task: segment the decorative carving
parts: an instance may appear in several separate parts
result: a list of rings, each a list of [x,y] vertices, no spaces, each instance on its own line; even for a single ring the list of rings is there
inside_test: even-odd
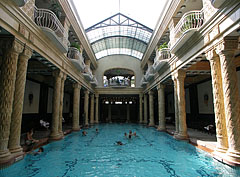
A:
[[[28,0],[26,4],[22,7],[21,8],[25,13],[25,14],[31,18],[33,21],[34,19],[34,12],[35,4],[35,0]]]
[[[215,120],[216,128],[217,146],[216,151],[222,152],[226,152],[226,151],[228,147],[228,143],[227,134],[225,116],[224,105],[224,101],[222,84],[222,80],[220,62],[219,58],[214,51],[212,47],[210,50],[206,52],[206,58],[210,61],[212,80],[213,95],[214,101]]]
[[[5,57],[2,62],[1,68],[0,85],[0,161],[5,159],[4,158],[10,157],[9,156],[8,146],[8,142],[10,131],[10,126],[12,110],[14,93],[15,87],[16,74],[17,66],[17,62],[19,54],[21,53],[23,49],[23,45],[19,41],[15,39],[12,43],[11,47],[7,51]],[[7,46],[9,46],[8,43]]]
[[[24,25],[20,23],[19,26],[19,33],[23,35],[24,37],[25,35],[25,26]]]
[[[211,1],[207,0],[202,0],[203,2],[203,7],[204,17],[205,21],[208,21],[213,15],[218,10],[212,6]]]
[[[29,41],[33,43],[34,43],[34,34],[30,33],[29,34]]]
[[[14,98],[13,105],[13,109],[11,121],[10,135],[9,142],[9,148],[12,153],[16,153],[20,152],[21,154],[22,149],[20,146],[21,125],[24,96],[25,87],[26,79],[26,75],[28,63],[28,59],[32,56],[32,50],[28,47],[26,45],[22,54],[20,54],[17,66],[17,70],[15,86]]]

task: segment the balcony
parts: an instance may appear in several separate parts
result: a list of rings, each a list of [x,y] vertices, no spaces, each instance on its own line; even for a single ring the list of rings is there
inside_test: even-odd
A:
[[[91,66],[86,65],[84,71],[83,75],[86,80],[91,81],[93,79],[93,75],[91,70],[90,67]]]
[[[93,78],[90,82],[93,86],[97,86],[98,84],[98,82],[95,76],[93,76]]]
[[[14,1],[17,5],[17,6],[21,7],[25,5],[27,1],[28,0],[13,0],[13,3]]]
[[[184,14],[176,26],[174,31],[175,37],[175,38],[179,38],[178,39],[171,49],[171,52],[174,53],[190,38],[195,31],[196,31],[203,25],[204,21],[204,16],[203,11],[191,11],[189,12]]]
[[[83,58],[78,49],[74,47],[70,47],[68,51],[68,52],[67,56],[72,63],[78,70],[78,71],[83,72],[85,67],[84,59]]]
[[[149,68],[147,70],[145,75],[144,76],[144,77],[146,81],[150,81],[154,76],[154,70],[153,66],[149,66]]]
[[[130,80],[127,78],[120,79],[116,78],[118,79],[113,78],[111,79],[109,79],[109,87],[117,88],[121,88],[130,87]]]
[[[144,75],[140,82],[141,87],[142,86],[146,86],[148,82],[145,80]]]
[[[51,11],[47,9],[41,9],[35,8],[34,16],[34,20],[35,22],[43,31],[50,39],[52,41],[53,41],[56,46],[64,53],[65,53],[68,51],[68,47],[67,46],[68,42],[65,36],[66,33],[64,28],[59,20],[55,14]]]
[[[155,72],[157,72],[161,69],[164,64],[168,62],[168,61],[171,57],[170,49],[166,48],[162,49],[161,49],[156,56],[154,60],[153,68]]]

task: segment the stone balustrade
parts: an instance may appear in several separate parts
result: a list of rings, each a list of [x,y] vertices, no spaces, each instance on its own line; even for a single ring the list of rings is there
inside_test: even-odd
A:
[[[154,60],[153,67],[153,68],[155,72],[159,71],[162,66],[166,63],[168,62],[168,61],[171,57],[170,49],[169,48],[166,48],[159,50]]]

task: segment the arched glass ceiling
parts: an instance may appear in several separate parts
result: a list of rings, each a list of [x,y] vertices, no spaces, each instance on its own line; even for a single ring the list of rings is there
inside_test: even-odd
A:
[[[143,55],[146,50],[147,46],[153,31],[149,28],[122,14],[118,13],[119,14],[114,15],[87,29],[86,28],[86,33],[92,46],[92,47],[97,59],[110,55],[119,54],[123,54],[132,56],[137,58],[141,60]]]

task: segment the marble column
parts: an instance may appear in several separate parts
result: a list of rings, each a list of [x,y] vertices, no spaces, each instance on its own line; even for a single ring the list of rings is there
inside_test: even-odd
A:
[[[94,124],[94,94],[91,94],[90,98],[91,96],[91,102],[90,105],[91,103],[90,112],[90,124]]]
[[[165,99],[164,90],[165,86],[163,84],[159,83],[158,87],[157,85],[158,95],[158,111],[159,123],[158,130],[161,131],[166,131],[165,116]]]
[[[78,83],[74,83],[73,86],[74,90],[73,101],[73,121],[72,130],[75,131],[79,131],[80,129],[79,125],[79,121],[80,115],[79,116],[80,102],[80,93],[81,85]]]
[[[174,100],[175,116],[175,129],[174,136],[177,136],[179,132],[179,118],[178,103],[177,88],[177,82],[175,77],[175,73],[173,73],[172,78],[174,85]]]
[[[186,72],[183,70],[178,70],[176,74],[177,86],[178,105],[179,121],[179,132],[177,136],[174,138],[182,140],[187,140],[188,138],[187,130],[186,117],[185,99],[185,93],[184,84],[184,80],[186,76]]]
[[[230,161],[236,162],[240,163],[240,104],[238,88],[238,82],[236,68],[234,61],[235,61],[235,50],[237,49],[238,45],[238,38],[225,38],[224,40],[219,43],[216,47],[216,51],[220,58],[220,62],[222,75],[222,80],[224,100],[225,113],[227,133],[228,137],[228,145],[229,147],[227,153],[227,159]]]
[[[62,127],[63,113],[63,106],[64,90],[64,85],[66,78],[67,75],[63,73],[63,76],[61,80],[61,84],[60,95],[60,99],[59,114],[59,128],[58,126],[59,135],[64,136],[62,131]]]
[[[84,99],[84,114],[85,122],[85,126],[88,126],[89,122],[88,124],[88,113],[89,105],[88,107],[89,103],[89,91],[87,90],[83,93],[85,94]]]
[[[140,124],[143,123],[143,115],[142,112],[143,114],[142,105],[142,100],[143,94],[139,94],[139,122]]]
[[[60,107],[61,91],[61,82],[63,75],[62,71],[58,70],[56,70],[52,73],[54,77],[54,91],[53,95],[52,118],[51,129],[51,133],[49,138],[52,140],[56,140],[61,138],[61,135],[59,135],[59,130],[58,132],[59,124],[59,116],[60,110],[59,112]]]
[[[0,79],[0,163],[3,163],[9,160],[11,156],[8,148],[8,144],[10,132],[11,117],[14,97],[15,85],[17,67],[17,63],[19,54],[23,51],[23,44],[19,41],[15,39],[12,41],[3,39],[0,43],[1,43],[0,46],[4,47],[7,50],[2,61]]]
[[[206,52],[206,58],[209,60],[211,69],[212,83],[213,96],[214,106],[215,117],[216,131],[217,145],[214,153],[217,154],[218,152],[223,153],[227,151],[228,147],[228,140],[227,135],[226,124],[224,106],[224,100],[222,84],[222,75],[221,71],[220,60],[216,53],[215,53],[213,49],[210,49],[210,50]]]
[[[112,117],[111,112],[111,101],[109,101],[108,110],[108,119],[109,123],[112,123],[112,120],[111,115]]]
[[[144,119],[143,123],[146,124],[147,124],[148,115],[148,111],[147,106],[148,108],[147,103],[147,96],[148,95],[144,94]]]
[[[149,91],[148,93],[149,95],[149,114],[150,118],[148,126],[154,126],[155,125],[154,122],[154,106],[153,95],[153,91]]]
[[[23,53],[20,54],[19,57],[17,65],[17,69],[15,87],[14,98],[13,103],[13,107],[11,119],[11,124],[9,142],[8,147],[10,151],[13,155],[18,155],[23,153],[20,144],[21,131],[22,119],[23,106],[24,98],[25,85],[26,81],[26,77],[28,62],[29,59],[32,55],[32,51],[29,47],[25,46]]]
[[[98,124],[99,122],[99,94],[95,94],[96,99],[95,112],[95,123]]]
[[[130,119],[130,106],[128,102],[127,107],[127,123],[129,123]]]

